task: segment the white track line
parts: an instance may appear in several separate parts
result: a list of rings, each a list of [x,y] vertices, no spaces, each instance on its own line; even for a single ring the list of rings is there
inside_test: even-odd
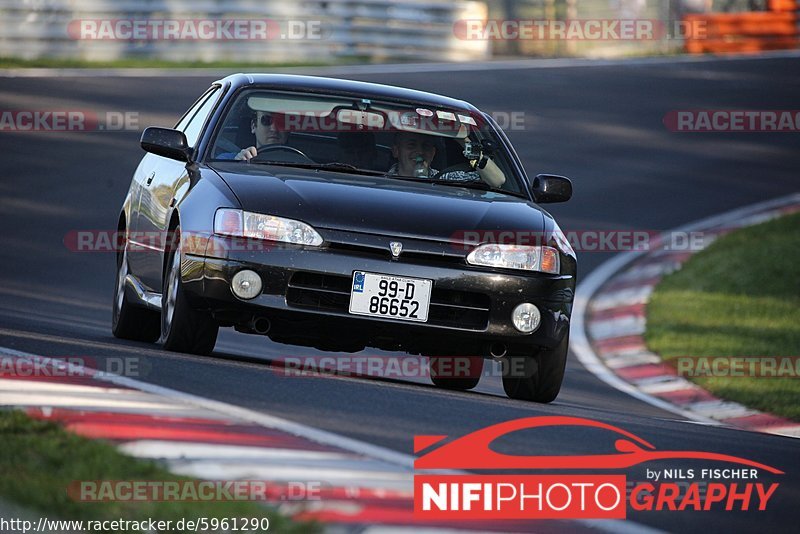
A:
[[[96,374],[96,379],[168,398],[181,404],[188,404],[225,414],[233,418],[246,421],[270,428],[276,429],[320,443],[326,444],[391,463],[405,468],[409,471],[413,471],[413,457],[387,449],[307,426],[274,416],[198,396],[130,378],[109,373]],[[63,365],[63,361],[0,347],[0,351],[23,358],[38,358],[46,365]]]
[[[154,439],[144,439],[146,440],[129,441],[117,446],[120,450],[132,456],[170,460],[194,460],[198,459],[213,460],[265,460],[269,461],[276,460],[290,461],[297,460],[305,461],[310,460],[347,460],[353,458],[349,454],[321,451],[315,451],[296,449],[282,449],[243,445],[228,445],[186,442],[182,441],[178,442]]]

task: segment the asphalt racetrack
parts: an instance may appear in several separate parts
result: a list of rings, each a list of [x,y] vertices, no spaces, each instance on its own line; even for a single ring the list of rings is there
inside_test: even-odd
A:
[[[0,77],[0,110],[63,109],[138,113],[138,129],[118,132],[0,132],[0,345],[45,356],[138,357],[145,359],[147,372],[141,380],[272,414],[412,455],[413,435],[438,434],[458,436],[500,421],[538,415],[565,415],[592,418],[624,428],[664,450],[706,451],[745,457],[785,471],[766,511],[728,512],[628,512],[631,521],[671,531],[698,532],[745,530],[786,531],[796,526],[800,487],[800,440],[694,424],[634,399],[602,383],[571,357],[564,387],[554,404],[539,405],[506,399],[498,377],[485,378],[474,393],[437,390],[424,379],[383,380],[343,377],[306,378],[280,376],[268,362],[276,357],[320,354],[314,350],[275,344],[264,338],[223,330],[212,358],[170,353],[157,346],[116,340],[109,331],[115,267],[113,252],[70,252],[63,241],[72,230],[114,230],[120,206],[142,152],[137,140],[144,126],[171,126],[214,78],[204,77]],[[522,68],[389,73],[388,69],[337,76],[422,89],[468,100],[483,110],[523,118],[522,127],[507,131],[529,174],[545,171],[570,176],[576,191],[571,202],[549,206],[564,230],[663,230],[738,207],[796,192],[800,183],[800,133],[672,133],[661,122],[669,111],[689,109],[798,110],[800,60],[787,57],[753,60],[660,61],[586,67]],[[503,439],[503,452],[518,454],[556,454],[612,451],[586,430],[542,435],[523,431]],[[579,252],[579,280],[614,253]],[[644,480],[647,464],[628,470],[628,480]],[[721,467],[676,461],[660,467]]]

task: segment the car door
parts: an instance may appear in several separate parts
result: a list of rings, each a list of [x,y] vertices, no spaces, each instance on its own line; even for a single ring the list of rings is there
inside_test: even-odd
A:
[[[166,235],[169,214],[177,191],[188,185],[189,179],[185,163],[155,155],[149,153],[148,158],[152,158],[152,162],[143,174],[144,180],[141,190],[136,233],[147,241],[144,245],[144,252],[137,254],[136,272],[143,284],[152,291],[161,292],[163,260],[166,244],[170,236]],[[204,127],[221,94],[220,86],[212,86],[175,127],[185,133],[188,146],[194,147],[200,138]]]

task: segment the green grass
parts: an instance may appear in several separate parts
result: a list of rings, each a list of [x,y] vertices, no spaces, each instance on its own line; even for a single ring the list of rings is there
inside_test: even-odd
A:
[[[66,431],[50,422],[33,419],[18,410],[0,410],[0,442],[2,449],[0,456],[0,496],[53,518],[76,520],[145,520],[150,518],[175,521],[185,518],[270,518],[270,532],[315,532],[319,527],[309,523],[295,523],[267,507],[252,501],[225,501],[203,502],[179,501],[156,502],[148,501],[122,501],[82,502],[67,496],[67,487],[72,481],[121,480],[146,480],[169,481],[192,480],[171,474],[156,463],[127,457],[107,442],[88,439]]]
[[[369,62],[369,58],[356,56],[325,62],[293,62],[275,63],[263,62],[259,63],[230,61],[214,61],[210,62],[192,61],[171,61],[142,58],[131,58],[103,61],[95,61],[61,58],[23,59],[4,57],[0,57],[0,68],[145,68],[211,68],[256,70],[268,68],[293,67],[310,67],[358,64]]]
[[[800,212],[731,233],[717,240],[705,250],[692,256],[680,270],[668,276],[657,286],[647,307],[647,325],[646,340],[649,348],[668,360],[680,356],[793,356],[800,357]],[[800,421],[800,378],[728,377],[691,377],[696,383],[720,397],[738,402],[747,406]]]

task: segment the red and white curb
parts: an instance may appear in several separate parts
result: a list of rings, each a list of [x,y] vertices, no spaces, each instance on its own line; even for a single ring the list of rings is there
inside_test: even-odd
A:
[[[800,424],[777,416],[748,408],[738,403],[720,399],[677,374],[675,368],[663,362],[659,356],[647,350],[643,337],[646,329],[645,307],[654,288],[664,276],[678,269],[697,250],[681,251],[662,249],[657,244],[645,252],[633,251],[616,256],[591,273],[579,286],[573,316],[571,347],[583,365],[591,372],[610,385],[650,404],[698,422],[800,438]],[[739,209],[678,228],[675,232],[703,232],[702,246],[707,246],[716,238],[739,228],[753,225],[800,210],[800,193]]]
[[[373,523],[378,516],[389,523],[407,524],[412,507],[412,467],[402,455],[333,435],[277,418],[126,378],[51,359],[0,348],[0,368],[13,371],[0,374],[0,405],[20,407],[33,417],[58,422],[68,430],[93,439],[104,439],[116,444],[122,452],[136,457],[160,460],[172,472],[205,480],[255,480],[268,482],[278,489],[287,486],[315,488],[318,499],[270,502],[282,512],[299,519],[315,519],[328,523]]]
[[[546,532],[599,530],[609,532],[651,533],[656,531],[628,520],[560,521],[447,522],[423,523],[413,517],[413,457],[267,414],[54,359],[0,347],[0,406],[21,408],[32,417],[57,422],[68,430],[89,438],[108,440],[129,456],[158,460],[174,473],[211,481],[263,481],[276,491],[266,491],[267,503],[297,520],[316,520],[344,532],[454,532],[459,531]],[[293,500],[280,490],[298,486],[319,488],[314,498]]]

